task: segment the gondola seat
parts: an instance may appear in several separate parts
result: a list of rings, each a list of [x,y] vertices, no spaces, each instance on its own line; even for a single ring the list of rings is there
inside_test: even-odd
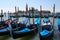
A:
[[[36,24],[30,24],[28,27],[28,28],[33,29],[33,28],[37,28],[38,25]]]

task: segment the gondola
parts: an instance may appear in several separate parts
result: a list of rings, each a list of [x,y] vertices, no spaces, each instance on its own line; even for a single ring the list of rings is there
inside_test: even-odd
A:
[[[0,26],[0,36],[7,35],[10,33],[8,25],[4,23],[6,21],[1,21],[3,22],[0,22],[1,23]]]
[[[17,29],[12,31],[13,38],[15,39],[21,37],[26,36],[30,34],[35,32],[37,29],[35,26],[31,25],[22,29],[18,29],[17,31]],[[33,26],[33,27],[32,28],[32,26]]]
[[[9,20],[5,20],[7,21],[1,21],[0,24],[0,36],[6,35],[10,35],[10,29],[8,24]],[[16,26],[11,23],[12,27],[15,28],[12,26]]]
[[[28,24],[30,25],[25,26],[27,25],[23,26],[25,25],[17,25],[21,27],[21,26],[26,27],[21,29],[22,28],[18,28],[18,31],[17,29],[13,30],[12,29],[12,34],[11,34],[14,39],[21,37],[28,36],[26,35],[32,34],[38,31],[37,28],[38,25],[36,24]],[[39,23],[37,21],[34,22]]]
[[[60,32],[60,18],[58,18],[58,29]]]
[[[45,24],[40,27],[42,27],[42,31],[40,32],[39,33],[40,39],[43,40],[47,40],[52,38],[53,36],[53,32],[54,34],[53,29],[53,25],[51,24]],[[48,22],[46,19],[44,23],[47,22]]]

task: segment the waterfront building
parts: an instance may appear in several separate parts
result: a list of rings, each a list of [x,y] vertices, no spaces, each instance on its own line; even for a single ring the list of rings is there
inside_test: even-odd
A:
[[[52,13],[48,10],[44,10],[40,11],[42,17],[46,16],[46,17],[50,15]]]

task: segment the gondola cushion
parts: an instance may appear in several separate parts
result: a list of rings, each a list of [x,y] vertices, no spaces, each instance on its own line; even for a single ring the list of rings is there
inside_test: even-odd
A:
[[[58,28],[60,31],[60,17],[58,20]]]
[[[28,28],[24,28],[24,29],[17,31],[14,32],[16,33],[23,33],[30,32],[30,29]]]
[[[35,20],[35,24],[40,24],[40,18],[38,18]]]
[[[58,25],[60,25],[60,17],[58,20]]]
[[[44,31],[40,32],[40,34],[42,37],[46,37],[50,35],[52,33],[47,30],[42,30]]]

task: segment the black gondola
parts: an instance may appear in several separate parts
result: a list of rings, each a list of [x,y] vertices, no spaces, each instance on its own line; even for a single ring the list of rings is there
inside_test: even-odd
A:
[[[26,26],[26,24],[19,24],[17,28],[14,30],[12,30],[12,32],[11,36],[15,39],[21,37],[26,36],[30,34],[32,34],[36,32],[37,32],[37,27],[40,22],[40,21],[39,17],[38,19],[36,19],[35,23],[37,24],[31,24]]]
[[[7,21],[1,21],[0,24],[0,36],[6,35],[10,35],[10,29],[8,25],[9,20],[5,20]],[[13,28],[14,28],[13,25],[13,24],[11,24]],[[16,25],[14,25],[14,26],[15,26]]]
[[[60,18],[58,18],[58,29],[60,32]]]
[[[4,23],[6,21],[2,21],[1,23],[0,21],[0,36],[4,35],[8,35],[10,33],[8,25]]]
[[[43,27],[41,32],[39,33],[40,37],[41,40],[46,39],[51,39],[52,36],[53,38],[53,34],[52,27],[54,26],[50,25],[43,25],[45,26],[41,26]],[[48,29],[48,27],[49,27],[49,28]]]
[[[54,31],[53,33],[53,25],[51,24],[49,19],[48,18],[44,20],[44,22],[45,24],[40,27],[42,27],[42,31],[38,33],[40,34],[39,35],[41,40],[45,40],[52,39]],[[48,23],[48,24],[47,25],[47,23]]]
[[[22,29],[18,29],[17,31],[17,29],[12,31],[12,34],[14,39],[17,38],[29,35],[29,34],[33,33],[37,30],[36,26],[37,28],[37,25],[31,25]]]

